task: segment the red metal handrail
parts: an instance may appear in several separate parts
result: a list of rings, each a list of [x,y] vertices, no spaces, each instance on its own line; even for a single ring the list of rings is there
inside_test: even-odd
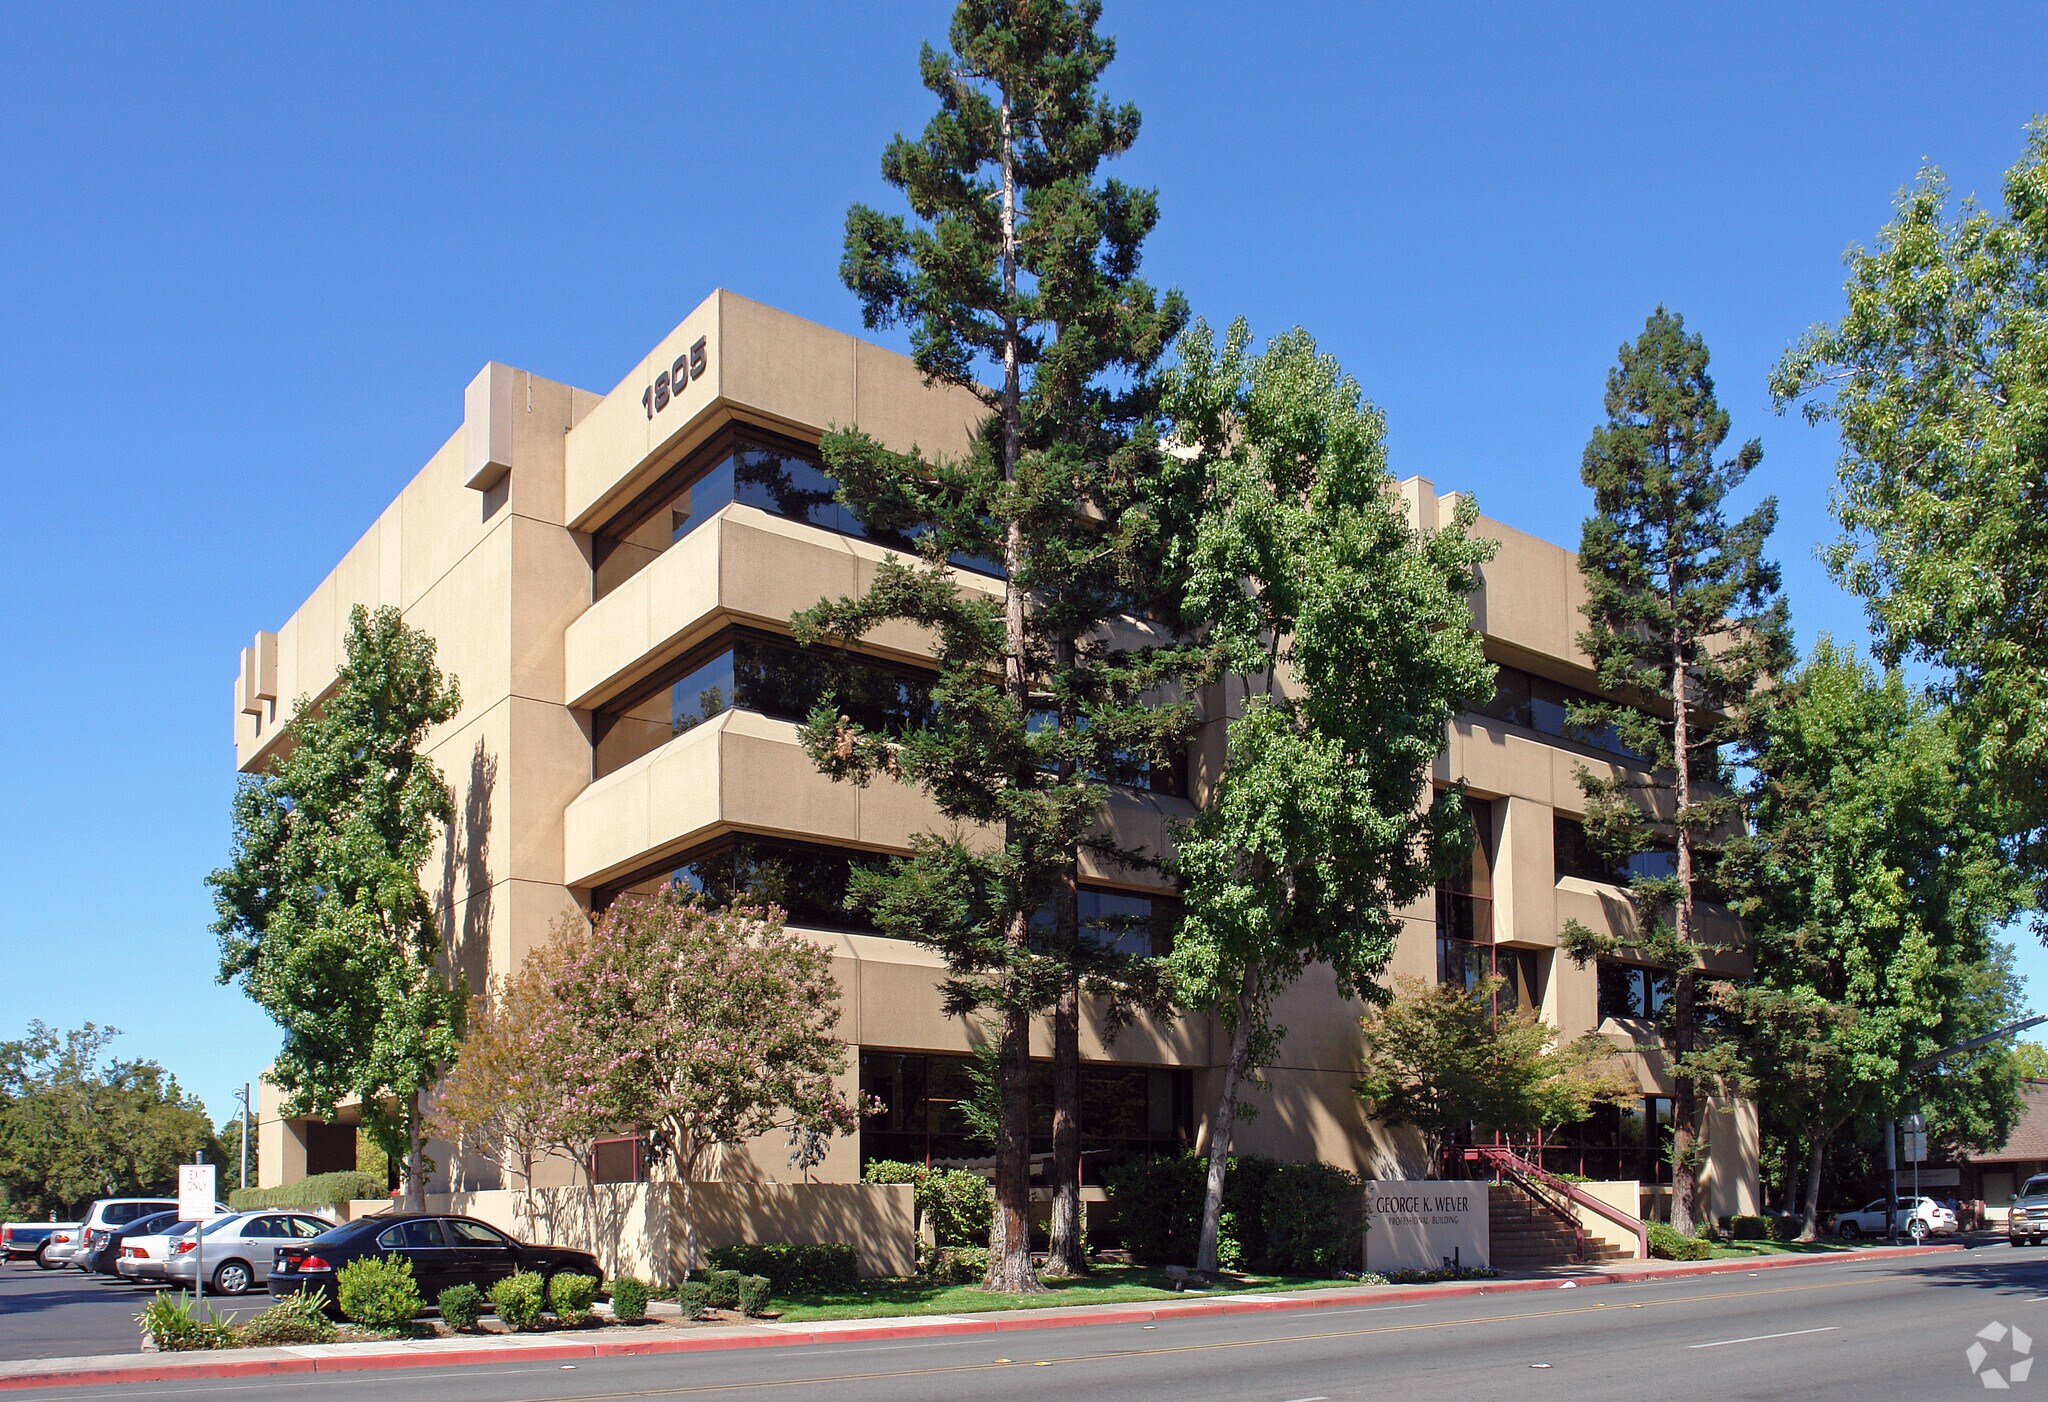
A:
[[[1504,1175],[1514,1179],[1539,1202],[1568,1221],[1577,1234],[1579,1259],[1585,1256],[1584,1227],[1575,1214],[1568,1213],[1544,1193],[1536,1190],[1538,1184],[1632,1233],[1636,1241],[1636,1259],[1649,1259],[1647,1228],[1641,1219],[1601,1200],[1568,1181],[1558,1178],[1505,1145],[1464,1146],[1456,1151],[1466,1162],[1483,1162]]]

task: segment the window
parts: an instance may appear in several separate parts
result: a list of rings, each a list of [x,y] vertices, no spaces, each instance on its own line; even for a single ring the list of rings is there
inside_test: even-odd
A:
[[[1625,886],[1637,879],[1668,879],[1676,874],[1676,853],[1664,847],[1636,853],[1619,862],[1610,859],[1593,845],[1580,821],[1557,814],[1553,820],[1555,874],[1560,879],[1568,876],[1611,885]]]
[[[1110,768],[1102,771],[1090,770],[1087,777],[1099,783],[1109,783],[1175,797],[1187,797],[1189,757],[1185,746],[1177,746],[1164,759],[1156,759],[1139,751],[1119,750],[1112,756]],[[1048,702],[1033,705],[1027,716],[1027,728],[1033,735],[1052,729],[1057,723],[1057,710]],[[1081,716],[1078,724],[1084,732],[1089,726],[1088,717]],[[1042,767],[1049,771],[1053,766],[1047,764]]]
[[[1660,1016],[1671,995],[1671,977],[1668,971],[1602,959],[1596,961],[1597,993],[1597,1016],[1603,1020],[1609,1018],[1653,1020]]]
[[[1612,725],[1593,727],[1573,724],[1569,718],[1570,705],[1601,702],[1599,696],[1509,666],[1498,667],[1496,696],[1476,710],[1480,714],[1641,763],[1648,758],[1627,745]]]
[[[1667,1184],[1671,1181],[1672,1105],[1670,1097],[1646,1096],[1641,1099],[1596,1105],[1583,1122],[1562,1127],[1546,1140],[1539,1154],[1542,1166],[1553,1172],[1568,1172],[1595,1179],[1636,1179],[1647,1184]]]
[[[462,1218],[443,1219],[443,1224],[455,1245],[467,1247],[509,1248],[513,1244],[494,1229],[482,1223]]]
[[[830,699],[842,712],[869,729],[897,736],[929,723],[932,674],[835,649],[803,649],[788,639],[736,628],[680,660],[594,715],[594,777],[602,777],[731,708],[746,709],[783,720],[803,721],[819,703]]]
[[[650,1157],[648,1136],[642,1135],[628,1135],[596,1139],[591,1146],[590,1175],[593,1183],[631,1183],[647,1181]]]
[[[387,1229],[377,1237],[377,1246],[386,1250],[405,1248],[439,1248],[445,1245],[438,1221],[429,1217],[399,1223]]]
[[[602,598],[728,504],[739,503],[834,532],[864,538],[912,554],[914,547],[909,537],[876,535],[865,530],[854,512],[836,502],[837,485],[812,447],[750,428],[729,430],[673,468],[594,536],[595,596]],[[1001,575],[999,566],[987,560],[956,555],[954,565],[982,573]]]
[[[599,912],[623,895],[651,895],[670,887],[701,895],[713,905],[773,903],[782,909],[790,925],[875,934],[872,917],[849,902],[848,887],[855,870],[887,863],[888,856],[853,849],[744,835],[722,839],[597,894],[593,907]],[[1125,953],[1163,955],[1168,951],[1180,905],[1171,898],[1083,886],[1078,895],[1083,937]],[[1049,906],[1033,917],[1034,928],[1050,929]]]
[[[883,1104],[882,1112],[863,1121],[859,1139],[862,1164],[881,1158],[938,1165],[986,1161],[992,1149],[975,1138],[962,1108],[974,1095],[971,1057],[863,1050],[860,1057],[861,1090]],[[1081,1144],[1084,1184],[1100,1184],[1108,1167],[1128,1160],[1181,1152],[1193,1143],[1192,1072],[1180,1069],[1129,1067],[1089,1062],[1081,1067]],[[1032,1154],[1049,1155],[1051,1147],[1051,1062],[1033,1061],[1030,1091]]]

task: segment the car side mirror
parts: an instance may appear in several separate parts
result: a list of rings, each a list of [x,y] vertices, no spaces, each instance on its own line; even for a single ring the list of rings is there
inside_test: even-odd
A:
[[[2019,1200],[2019,1195],[2016,1193],[2012,1194],[2009,1194],[2009,1201],[2016,1202]]]

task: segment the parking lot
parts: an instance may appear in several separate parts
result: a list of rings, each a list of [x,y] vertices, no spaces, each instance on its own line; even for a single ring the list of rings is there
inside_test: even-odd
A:
[[[73,1268],[45,1272],[29,1261],[0,1265],[0,1361],[138,1352],[141,1336],[134,1317],[161,1287],[137,1285],[103,1276],[88,1276]],[[236,1317],[268,1307],[268,1294],[256,1293],[219,1301],[210,1300],[224,1317]]]

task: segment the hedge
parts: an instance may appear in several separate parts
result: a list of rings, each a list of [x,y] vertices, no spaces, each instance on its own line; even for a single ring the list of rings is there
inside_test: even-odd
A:
[[[1327,1164],[1282,1162],[1254,1155],[1231,1155],[1218,1234],[1218,1265],[1225,1269],[1259,1269],[1291,1274],[1327,1274],[1356,1262],[1363,1186],[1356,1174]],[[1190,1264],[1195,1257],[1206,1189],[1207,1157],[1187,1154],[1118,1166],[1108,1175],[1108,1198],[1125,1247],[1139,1264]]]
[[[890,1160],[870,1161],[863,1173],[864,1182],[880,1184],[908,1183],[913,1186],[915,1208],[921,1223],[930,1223],[937,1247],[985,1245],[990,1236],[994,1207],[993,1186],[988,1178],[966,1169],[933,1169],[924,1165]]]
[[[1667,1223],[1653,1221],[1646,1224],[1649,1248],[1653,1257],[1678,1261],[1706,1260],[1711,1255],[1712,1247],[1708,1241],[1680,1234]]]
[[[842,1243],[753,1243],[714,1248],[705,1254],[710,1267],[766,1278],[774,1295],[783,1297],[858,1288],[855,1247]]]
[[[315,1175],[273,1188],[239,1188],[229,1194],[229,1205],[236,1211],[281,1208],[321,1209],[338,1207],[350,1201],[387,1198],[387,1183],[384,1176],[353,1170]]]

